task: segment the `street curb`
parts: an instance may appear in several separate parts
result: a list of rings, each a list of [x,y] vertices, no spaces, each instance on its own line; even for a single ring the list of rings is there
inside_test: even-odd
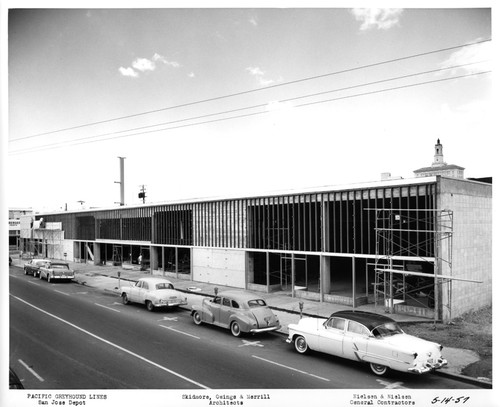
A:
[[[472,384],[488,389],[492,389],[492,383],[480,380],[479,379],[463,375],[456,374],[438,370],[433,372],[435,374],[439,376],[446,376],[455,380],[467,383]]]

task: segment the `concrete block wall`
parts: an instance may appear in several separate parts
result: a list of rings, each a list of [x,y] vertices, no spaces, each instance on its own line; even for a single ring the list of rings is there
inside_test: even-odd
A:
[[[441,178],[438,208],[443,209],[451,209],[453,213],[452,261],[451,274],[455,277],[483,281],[480,283],[453,281],[451,290],[451,319],[470,311],[492,305],[492,185],[456,179]],[[443,285],[443,300],[446,304],[448,296],[447,285]],[[450,274],[448,265],[443,262],[441,273]],[[447,247],[443,240],[443,258],[447,258]],[[443,306],[443,319],[449,319],[450,315],[446,315],[447,311]]]
[[[219,284],[222,286],[241,288],[245,288],[245,273],[246,257],[244,251],[236,250],[217,249],[209,248],[193,248],[193,257],[192,261],[193,275],[193,281],[205,282],[212,284]]]

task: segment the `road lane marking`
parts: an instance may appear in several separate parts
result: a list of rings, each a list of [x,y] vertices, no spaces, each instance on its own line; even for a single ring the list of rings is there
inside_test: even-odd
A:
[[[33,284],[38,286],[41,285],[37,282],[31,281],[27,281],[31,284]]]
[[[105,339],[82,328],[72,323],[61,318],[42,309],[18,297],[11,294],[9,295],[16,299],[33,308],[38,310],[43,313],[80,331],[113,347],[134,357],[162,370],[180,378],[190,383],[202,388],[207,389],[211,389],[204,385],[178,373],[161,365],[135,353],[112,342]]]
[[[17,360],[31,373],[40,381],[42,382],[45,380],[39,375],[30,367],[23,361],[20,359]]]
[[[158,320],[158,322],[161,321],[173,321],[177,322],[178,321],[178,317],[169,317],[165,316],[160,320]]]
[[[264,345],[259,341],[253,341],[242,340],[243,344],[241,345],[239,345],[239,347],[248,346],[264,347]]]
[[[383,389],[407,389],[407,388],[403,386],[403,382],[391,382],[380,379],[375,380],[385,388]]]
[[[108,307],[97,303],[93,303],[96,305],[100,307],[105,308],[112,311],[120,313],[120,311],[113,308]]]
[[[179,333],[192,337],[198,339],[200,339],[200,337],[195,336],[191,334],[178,330],[175,329],[171,327],[165,326],[160,324],[159,326],[176,332]]]
[[[70,296],[70,294],[68,294],[68,293],[57,290],[54,290],[54,291],[67,296]]]
[[[321,380],[327,381],[329,382],[330,380],[326,378],[319,376],[303,371],[297,369],[266,359],[260,357],[255,355],[252,355],[252,357],[266,362],[269,363],[285,368],[296,372],[314,377]]]

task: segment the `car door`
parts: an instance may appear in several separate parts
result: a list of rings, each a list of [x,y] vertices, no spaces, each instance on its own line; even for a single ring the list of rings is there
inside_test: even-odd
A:
[[[138,281],[136,284],[131,287],[130,292],[130,301],[136,302],[140,302],[142,286],[143,286],[143,282],[142,281]]]
[[[229,327],[229,324],[230,318],[234,311],[232,308],[230,299],[226,297],[222,298],[222,302],[219,311],[219,321],[220,325],[225,327]]]
[[[209,303],[210,305],[210,312],[211,312],[214,319],[213,322],[214,324],[218,325],[220,324],[219,320],[220,316],[220,311],[222,302],[222,298],[218,296],[217,296]]]
[[[369,331],[366,327],[359,323],[355,321],[348,321],[347,328],[345,332],[342,349],[343,351],[343,357],[354,360],[362,360],[366,353],[368,339],[370,335]]]
[[[346,320],[344,318],[332,317],[323,324],[319,329],[318,342],[319,351],[333,355],[342,356],[342,349],[344,336],[344,332],[346,324]]]

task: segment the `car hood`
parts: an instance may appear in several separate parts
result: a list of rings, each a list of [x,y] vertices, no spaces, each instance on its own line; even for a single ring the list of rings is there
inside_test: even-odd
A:
[[[257,321],[259,328],[265,328],[270,326],[274,326],[278,324],[278,320],[275,314],[269,308],[265,307],[257,307],[250,309]]]
[[[434,342],[428,341],[411,335],[405,334],[395,334],[395,335],[384,337],[378,340],[381,340],[396,347],[404,349],[410,352],[422,353],[423,352],[434,352],[439,349],[440,345]]]

